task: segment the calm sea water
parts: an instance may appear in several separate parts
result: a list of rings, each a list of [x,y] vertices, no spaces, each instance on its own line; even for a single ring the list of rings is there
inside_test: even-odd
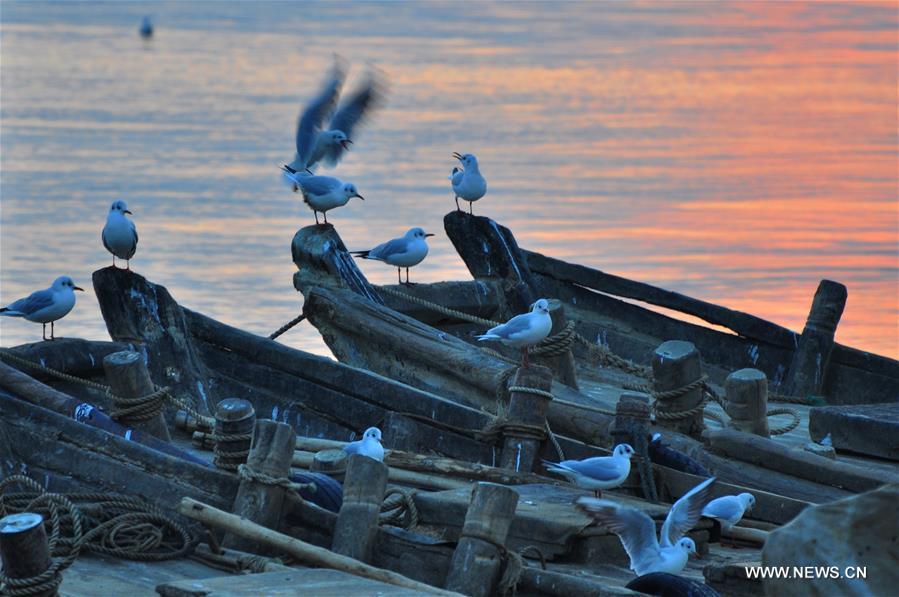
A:
[[[511,227],[522,246],[762,316],[800,330],[818,281],[826,276],[849,285],[849,301],[837,334],[840,342],[899,357],[897,241],[897,20],[895,3],[502,3],[158,3],[54,4],[5,2],[0,3],[0,100],[0,301],[4,304],[67,273],[88,290],[71,314],[56,327],[60,335],[108,338],[90,284],[90,272],[111,262],[98,237],[111,201],[124,197],[134,212],[141,240],[132,268],[168,288],[182,304],[256,333],[267,334],[298,313],[302,298],[292,287],[291,238],[298,228],[313,222],[312,213],[279,182],[278,165],[291,158],[296,114],[318,85],[335,49],[353,64],[350,83],[368,61],[381,67],[392,79],[389,102],[362,133],[336,175],[356,183],[366,200],[332,212],[331,219],[350,249],[363,249],[418,225],[436,233],[429,259],[412,274],[420,282],[467,278],[467,272],[442,232],[442,216],[454,206],[447,175],[454,164],[452,150],[478,154],[490,192],[474,209]],[[40,339],[37,324],[1,319],[3,346]],[[305,323],[281,338],[294,347],[327,353],[315,330]],[[375,262],[361,266],[375,283],[395,281],[395,271]],[[148,43],[138,38],[137,27],[144,14],[153,16],[158,35]]]

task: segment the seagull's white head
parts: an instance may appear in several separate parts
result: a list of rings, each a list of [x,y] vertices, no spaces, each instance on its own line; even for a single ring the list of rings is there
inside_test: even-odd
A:
[[[624,457],[630,459],[634,453],[634,449],[628,444],[619,444],[614,447],[613,455],[619,457]]]
[[[117,212],[123,214],[133,214],[129,210],[127,204],[124,200],[117,200],[112,203],[110,208],[110,212]]]
[[[465,169],[474,168],[478,168],[478,162],[476,156],[472,154],[460,154],[457,152],[453,152],[453,157],[459,160],[462,164]]]
[[[343,188],[344,193],[347,200],[352,199],[350,198],[357,197],[361,200],[365,199],[358,193],[357,189],[354,184],[350,183],[346,183]]]
[[[751,510],[754,506],[756,501],[753,495],[749,493],[742,493],[738,495],[738,496],[742,503],[745,510]]]
[[[538,312],[546,314],[549,314],[549,302],[545,299],[539,299],[532,305],[531,310],[533,312]]]
[[[415,227],[407,231],[404,237],[411,239],[425,239],[423,238],[434,236],[434,234],[430,233],[426,233],[423,229],[419,227]]]
[[[83,288],[76,286],[72,279],[68,276],[61,276],[54,280],[51,288],[55,291],[69,290],[70,291],[76,290],[83,291]]]
[[[337,129],[326,132],[328,143],[334,146],[340,145],[344,150],[349,150],[348,145],[353,143],[344,132]]]
[[[374,427],[370,427],[365,431],[363,435],[363,439],[374,439],[380,443],[382,436],[381,432],[378,428]]]
[[[689,554],[696,554],[697,550],[695,544],[693,540],[685,537],[679,540],[676,545],[685,551]]]

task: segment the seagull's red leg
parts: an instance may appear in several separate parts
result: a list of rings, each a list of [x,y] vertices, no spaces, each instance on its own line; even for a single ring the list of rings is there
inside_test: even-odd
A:
[[[51,322],[51,340],[55,340],[55,334],[54,323],[56,322]]]
[[[527,346],[522,348],[523,368],[529,368],[529,363]]]
[[[398,267],[398,284],[402,284],[401,270],[402,269]]]
[[[46,341],[47,340],[46,335],[46,323],[42,324],[42,339]]]
[[[457,211],[462,211],[460,206],[459,205],[458,201],[459,197],[457,196],[456,195],[455,200],[457,207]]]

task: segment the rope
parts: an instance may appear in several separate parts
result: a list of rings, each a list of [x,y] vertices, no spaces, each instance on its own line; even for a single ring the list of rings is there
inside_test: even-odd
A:
[[[306,319],[305,314],[301,314],[285,324],[267,337],[271,340],[273,340],[277,338],[281,335]]]
[[[240,465],[245,464],[250,451],[249,444],[245,449],[234,451],[226,451],[222,449],[223,444],[230,442],[237,442],[242,441],[251,442],[253,437],[253,433],[246,433],[244,434],[213,434],[213,449],[214,457],[213,462],[216,466],[225,470],[237,471]]]
[[[123,405],[122,409],[127,413],[134,411],[139,416],[143,416],[147,407],[143,406],[144,402],[151,403],[159,400],[161,404],[168,400],[210,428],[214,426],[215,419],[201,414],[186,401],[170,393],[169,388],[156,386],[154,392],[148,396],[131,399],[121,397],[114,394],[109,386],[68,374],[18,356],[5,349],[0,349],[0,360],[16,363],[38,370],[62,380],[67,381],[100,391],[107,395],[113,403],[113,413],[117,407],[117,403]],[[156,415],[157,410],[152,415],[137,419],[133,418],[130,420],[146,420]]]
[[[398,488],[391,488],[387,492],[381,506],[380,520],[380,524],[393,524],[397,522],[405,529],[413,528],[419,524],[420,516],[416,505],[413,498],[416,492],[415,490],[409,490]]]
[[[778,435],[788,433],[796,428],[800,423],[800,416],[795,410],[787,408],[774,408],[767,411],[766,416],[770,417],[780,415],[787,415],[791,416],[793,420],[789,423],[780,427],[769,428],[769,435]]]
[[[453,318],[488,327],[494,327],[501,323],[495,321],[475,316],[456,310],[448,308],[433,302],[422,299],[394,289],[387,286],[379,286],[378,291],[393,297],[400,298]]]
[[[23,475],[13,475],[0,482],[0,516],[23,512],[34,512],[42,515],[51,528],[48,535],[51,563],[47,571],[29,579],[11,579],[0,573],[0,582],[4,594],[15,596],[33,595],[58,588],[61,581],[60,573],[71,565],[83,550],[110,555],[125,559],[148,561],[159,561],[183,557],[193,549],[196,541],[184,527],[155,507],[136,498],[103,493],[63,494],[47,492],[39,483]],[[30,491],[15,493],[4,493],[8,486],[16,483]]]
[[[169,387],[163,387],[146,396],[131,398],[125,398],[115,395],[108,389],[106,393],[112,401],[110,416],[124,425],[128,425],[153,419],[162,411],[169,391]]]
[[[238,475],[240,479],[255,482],[266,485],[282,487],[289,493],[301,500],[303,499],[298,493],[303,490],[314,491],[318,490],[314,482],[306,483],[296,483],[285,477],[277,478],[255,470],[245,464],[240,464],[237,470]]]
[[[521,554],[507,549],[504,545],[483,534],[476,532],[469,531],[461,533],[460,542],[462,538],[478,539],[493,546],[497,551],[503,565],[502,574],[497,584],[495,595],[505,595],[514,591],[520,579],[522,571],[525,566],[523,558]],[[545,558],[543,561],[545,568]]]

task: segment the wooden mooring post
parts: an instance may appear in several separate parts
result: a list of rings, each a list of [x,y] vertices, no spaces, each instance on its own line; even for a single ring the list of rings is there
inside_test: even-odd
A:
[[[652,359],[653,387],[656,400],[657,424],[678,432],[699,438],[704,428],[701,408],[689,416],[673,418],[665,415],[692,410],[700,405],[703,399],[703,389],[700,384],[703,375],[701,361],[699,352],[691,342],[673,340],[662,343],[655,351]],[[671,392],[678,395],[671,397],[662,397],[658,394]],[[692,389],[685,389],[692,385]]]
[[[323,473],[333,478],[342,484],[346,477],[348,462],[348,454],[342,449],[326,449],[315,453],[310,471]]]
[[[445,588],[474,597],[485,597],[496,593],[495,588],[502,571],[506,540],[518,502],[518,492],[508,487],[492,483],[480,482],[474,488],[459,541],[451,559],[450,568]]]
[[[610,430],[615,445],[625,443],[631,446],[635,452],[631,464],[631,475],[625,481],[622,488],[654,502],[658,502],[658,494],[654,483],[652,463],[649,454],[650,418],[651,410],[648,397],[644,394],[625,392],[620,397],[616,405],[616,415]]]
[[[251,445],[252,437],[256,424],[256,414],[252,404],[246,400],[238,398],[226,398],[217,404],[215,414],[215,426],[213,437],[214,462],[217,467],[227,470],[237,470],[240,464],[246,463]]]
[[[503,430],[504,439],[500,463],[500,467],[521,472],[531,472],[545,436],[546,416],[552,395],[542,395],[536,392],[550,393],[552,383],[552,371],[547,367],[533,365],[529,368],[519,367],[510,388],[510,400]],[[527,389],[535,390],[535,392],[523,391]]]
[[[786,394],[803,397],[821,394],[830,357],[834,344],[835,332],[846,303],[848,292],[843,284],[826,279],[821,281],[815,294],[806,324],[793,357],[786,381]]]
[[[2,568],[5,575],[11,579],[26,579],[35,577],[45,572],[51,565],[48,539],[43,524],[43,517],[36,513],[24,512],[6,516],[0,520],[0,556],[2,556]],[[57,594],[56,584],[53,588],[31,594],[38,597],[49,597]]]
[[[288,477],[296,439],[296,434],[290,425],[269,420],[259,420],[256,424],[252,444],[246,466],[251,474],[260,474],[275,479],[284,479]],[[235,514],[268,528],[275,528],[279,522],[286,489],[281,486],[264,482],[262,480],[242,477],[234,503],[233,510]],[[223,542],[223,546],[259,554],[264,545],[235,535],[228,535]]]
[[[343,491],[343,501],[335,526],[332,545],[332,551],[367,563],[371,563],[372,551],[377,533],[381,505],[385,494],[388,477],[388,467],[380,461],[360,454],[349,455]]]
[[[110,354],[103,359],[103,364],[109,386],[115,396],[128,400],[132,400],[149,396],[157,392],[141,353],[133,351],[121,351]],[[112,416],[121,424],[143,431],[165,441],[172,441],[163,413],[165,397],[160,397],[148,404],[140,406],[133,406],[114,400]]]
[[[726,395],[725,410],[731,419],[727,425],[732,428],[769,438],[769,429],[767,415],[767,378],[763,372],[757,369],[745,368],[731,373],[725,380],[725,389]]]

